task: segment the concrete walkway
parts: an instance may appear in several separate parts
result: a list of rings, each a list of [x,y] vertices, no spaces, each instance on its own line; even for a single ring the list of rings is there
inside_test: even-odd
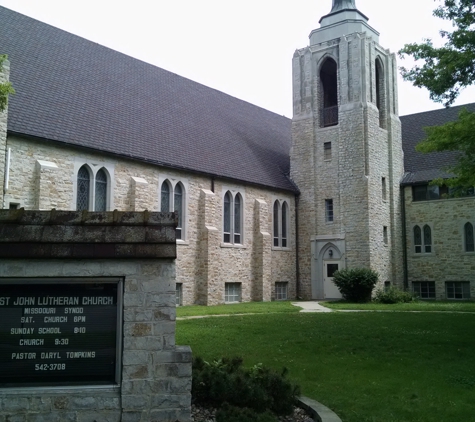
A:
[[[305,301],[301,302],[292,302],[291,304],[298,307],[300,307],[303,309],[299,312],[305,313],[316,312],[333,312],[333,310],[325,307],[321,305],[316,301]]]

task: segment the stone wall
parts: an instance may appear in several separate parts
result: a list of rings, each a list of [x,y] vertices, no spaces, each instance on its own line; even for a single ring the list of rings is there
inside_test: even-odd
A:
[[[174,184],[180,181],[185,191],[185,216],[182,240],[177,240],[177,282],[182,284],[183,304],[212,304],[223,303],[225,282],[242,283],[242,300],[271,300],[274,296],[275,282],[289,282],[289,298],[294,298],[296,294],[295,249],[295,225],[294,194],[287,192],[281,192],[204,176],[160,167],[139,162],[40,141],[29,140],[14,136],[7,138],[12,151],[11,182],[5,196],[5,204],[17,203],[26,209],[46,209],[71,210],[76,208],[77,172],[84,163],[94,171],[104,167],[109,175],[110,194],[108,198],[108,210],[135,211],[158,211],[160,207],[160,186],[165,179]],[[222,225],[223,196],[228,189],[239,192],[244,199],[243,240],[241,245],[223,244]],[[273,202],[277,197],[288,202],[290,214],[289,232],[289,247],[284,250],[277,250],[272,247],[272,236]]]
[[[35,278],[64,279],[87,276],[93,278],[112,277],[122,279],[124,284],[121,378],[117,384],[102,386],[69,386],[1,389],[0,394],[0,420],[19,421],[43,421],[108,422],[191,421],[191,351],[189,347],[175,345],[175,264],[176,248],[174,232],[175,220],[172,214],[130,212],[90,213],[52,211],[46,212],[16,210],[12,211],[0,211],[0,279],[21,280]]]
[[[412,197],[412,187],[408,186],[404,189],[406,208],[406,236],[409,282],[409,287],[412,291],[412,282],[435,281],[436,299],[446,299],[446,282],[470,282],[470,297],[475,298],[475,253],[464,251],[464,225],[469,221],[475,228],[475,197],[470,197],[413,202]],[[422,228],[426,223],[432,228],[432,253],[415,253],[413,230],[414,226],[418,225]]]
[[[327,261],[339,262],[340,267],[370,267],[379,272],[382,280],[402,285],[402,244],[400,236],[400,215],[399,180],[403,173],[403,162],[400,123],[397,113],[397,89],[395,71],[395,57],[364,33],[356,33],[320,43],[315,35],[312,45],[296,52],[293,59],[294,113],[292,129],[291,176],[301,191],[299,202],[299,258],[300,280],[304,297],[324,298],[323,283],[323,259],[326,246],[338,249],[338,253],[324,256]],[[324,91],[319,73],[328,58],[337,64],[338,106],[338,125],[325,127],[321,120]],[[327,219],[325,200],[333,200],[333,219]],[[383,71],[377,82],[375,67],[376,59],[382,64]],[[325,145],[331,144],[330,156],[325,156]],[[378,91],[381,110],[377,107],[377,83],[382,92]],[[312,254],[311,241],[320,243]],[[383,199],[383,177],[387,193]],[[325,27],[315,31],[324,34]],[[321,252],[321,256],[314,255],[317,250]]]

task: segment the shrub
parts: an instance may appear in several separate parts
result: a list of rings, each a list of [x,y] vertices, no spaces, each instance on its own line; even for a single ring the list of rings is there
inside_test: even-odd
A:
[[[286,378],[288,372],[284,369],[282,373],[278,373],[259,364],[248,370],[242,368],[242,358],[227,358],[206,362],[198,356],[193,362],[192,394],[193,402],[197,404],[219,408],[226,402],[232,407],[248,408],[258,413],[265,413],[268,409],[277,415],[286,415],[291,414],[300,392],[298,387],[294,385]]]
[[[273,414],[268,411],[262,413],[258,413],[248,408],[242,408],[234,406],[229,405],[228,403],[224,403],[222,407],[216,412],[216,422],[277,422],[276,418]]]
[[[391,286],[387,289],[378,289],[375,294],[373,300],[375,302],[386,304],[405,303],[411,302],[416,300],[414,296],[410,293]]]
[[[371,269],[363,268],[355,268],[351,269],[346,269],[340,270],[334,273],[333,280],[345,300],[352,302],[368,302],[371,298],[371,293],[378,281],[379,274]]]

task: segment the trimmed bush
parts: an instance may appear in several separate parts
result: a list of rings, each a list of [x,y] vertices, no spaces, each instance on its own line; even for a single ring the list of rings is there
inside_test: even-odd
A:
[[[278,422],[276,418],[273,414],[268,411],[262,413],[258,413],[248,408],[243,408],[232,406],[225,402],[222,407],[216,412],[216,422]]]
[[[387,289],[378,289],[375,294],[373,300],[375,302],[386,304],[404,303],[408,303],[416,300],[414,296],[410,293],[391,286]]]
[[[192,395],[193,402],[199,405],[210,406],[220,409],[226,403],[233,407],[248,408],[255,412],[264,414],[268,410],[277,415],[288,415],[292,413],[294,407],[297,403],[297,399],[300,393],[299,387],[294,385],[286,378],[287,370],[278,373],[260,364],[256,365],[248,370],[242,368],[242,358],[227,358],[206,362],[198,356],[193,362]]]
[[[367,268],[355,268],[351,269],[343,269],[335,272],[333,278],[335,284],[345,300],[352,302],[367,302],[371,300],[371,293],[378,281],[379,276],[377,272]]]

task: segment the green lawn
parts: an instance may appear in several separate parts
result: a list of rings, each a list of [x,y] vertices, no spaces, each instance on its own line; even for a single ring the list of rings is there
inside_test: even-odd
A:
[[[194,355],[199,355],[208,360],[225,356],[240,355],[248,366],[261,362],[277,369],[286,366],[290,371],[290,377],[301,386],[303,394],[320,401],[331,408],[346,422],[372,422],[433,421],[442,422],[475,421],[475,315],[443,313],[383,313],[379,312],[361,313],[285,313],[235,315],[229,318],[207,318],[177,321],[177,344],[191,345]],[[242,305],[228,307],[234,311]]]
[[[343,301],[336,301],[334,302],[320,302],[321,305],[336,310],[370,310],[393,311],[411,311],[434,312],[475,312],[475,301],[445,301],[417,301],[408,303],[386,304],[381,304],[373,302],[367,303],[350,303]]]

